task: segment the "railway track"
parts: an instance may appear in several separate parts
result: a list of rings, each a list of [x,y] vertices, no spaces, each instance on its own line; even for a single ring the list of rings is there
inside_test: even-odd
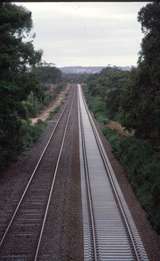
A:
[[[0,240],[0,260],[33,261],[37,261],[46,220],[48,214],[51,198],[55,183],[60,162],[67,130],[69,124],[73,103],[75,97],[76,91],[73,87],[73,93],[70,98],[67,104],[61,114],[40,157],[29,180],[19,201],[7,224],[3,230],[3,234]]]
[[[91,115],[84,99],[80,85],[78,86],[79,92],[79,118],[80,140],[81,181],[82,199],[83,224],[84,244],[84,260],[87,261],[106,261],[129,261],[133,260],[140,261],[145,261],[149,260],[138,232],[132,217],[116,179],[100,138]]]

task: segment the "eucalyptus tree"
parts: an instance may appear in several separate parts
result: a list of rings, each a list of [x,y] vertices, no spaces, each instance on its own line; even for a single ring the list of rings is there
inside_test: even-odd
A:
[[[31,71],[33,67],[40,62],[42,53],[41,51],[35,51],[33,44],[34,35],[31,34],[32,24],[32,19],[31,12],[24,7],[9,3],[1,3],[0,6],[0,160],[1,162],[17,153],[21,148],[25,134],[24,121],[27,117],[23,102],[28,96],[32,92],[38,95],[40,91],[38,82]]]

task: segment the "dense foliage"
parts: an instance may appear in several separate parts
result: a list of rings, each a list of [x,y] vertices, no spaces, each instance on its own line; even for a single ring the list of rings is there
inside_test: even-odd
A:
[[[142,205],[145,209],[147,213],[148,218],[152,224],[155,230],[160,234],[160,174],[159,176],[160,170],[160,164],[159,155],[155,151],[153,147],[142,139],[138,139],[134,137],[121,137],[114,131],[104,127],[103,132],[112,146],[113,152],[125,167],[127,170],[129,180],[132,185],[134,190]]]
[[[40,123],[36,126],[32,126],[29,117],[36,114],[40,108],[42,103],[45,103],[46,99],[43,86],[39,81],[35,72],[37,66],[41,59],[42,52],[34,50],[33,41],[34,36],[31,36],[32,23],[31,12],[24,8],[24,7],[9,3],[1,3],[0,6],[0,167],[4,167],[12,159],[16,158],[16,155],[24,148],[29,145],[35,140],[44,124]]]
[[[89,74],[85,73],[80,74],[76,74],[72,73],[73,74],[69,73],[62,73],[62,79],[67,82],[74,83],[78,83],[76,82],[81,83],[83,82],[88,78]]]
[[[55,67],[45,66],[41,67],[43,66],[39,66],[35,68],[34,68],[33,72],[34,72],[37,78],[41,83],[46,84],[54,84],[58,83],[61,79],[62,78],[62,74],[60,70],[59,69]]]
[[[87,83],[85,90],[88,99],[89,105],[95,114],[96,116],[103,115],[105,117],[115,119],[119,118],[120,113],[121,109],[121,102],[123,90],[128,84],[130,72],[128,71],[124,71],[116,67],[107,67],[107,68],[103,70],[100,74],[96,74],[88,78]]]
[[[160,233],[160,170],[159,157],[160,135],[160,2],[156,2],[148,4],[139,11],[138,20],[141,24],[145,36],[142,41],[140,54],[137,68],[133,68],[129,71],[125,72],[117,68],[107,68],[97,75],[91,76],[84,85],[84,89],[90,108],[94,113],[96,117],[101,123],[105,124],[109,119],[118,121],[130,131],[132,129],[132,136],[125,137],[121,136],[109,129],[105,125],[104,133],[111,143],[117,156],[128,170],[128,177],[142,205],[146,210],[149,218],[155,229]]]
[[[130,83],[126,89],[124,97],[122,104],[123,110],[123,115],[122,119],[123,123],[127,128],[131,128],[135,129],[135,133],[137,137],[141,137],[149,140],[154,143],[159,143],[160,139],[160,73],[160,3],[156,2],[151,4],[149,4],[141,9],[138,15],[138,21],[141,22],[143,32],[146,33],[141,45],[142,49],[141,50],[137,69],[132,72],[132,77]]]
[[[142,25],[142,31],[146,34],[141,45],[142,48],[140,54],[137,68],[132,68],[130,72],[125,72],[115,68],[107,68],[99,75],[91,76],[87,83],[88,85],[88,91],[91,96],[97,97],[104,102],[108,117],[114,118],[118,118],[125,127],[130,130],[134,130],[136,137],[147,139],[153,144],[160,144],[160,70],[160,3],[157,2],[148,4],[139,11],[138,20]]]

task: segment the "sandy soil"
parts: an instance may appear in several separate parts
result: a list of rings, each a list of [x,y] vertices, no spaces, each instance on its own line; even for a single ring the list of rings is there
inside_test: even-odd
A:
[[[70,85],[66,85],[68,86],[60,93],[56,99],[56,100],[51,101],[51,102],[38,116],[31,119],[33,125],[37,123],[39,121],[37,120],[46,121],[48,117],[50,112],[54,110],[61,105],[61,104],[64,99],[70,88]]]

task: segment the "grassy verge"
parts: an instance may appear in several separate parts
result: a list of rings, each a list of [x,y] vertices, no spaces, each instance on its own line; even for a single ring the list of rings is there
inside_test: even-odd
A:
[[[57,106],[54,110],[50,111],[49,115],[47,119],[50,120],[52,119],[54,115],[60,111],[60,107],[62,105]]]

